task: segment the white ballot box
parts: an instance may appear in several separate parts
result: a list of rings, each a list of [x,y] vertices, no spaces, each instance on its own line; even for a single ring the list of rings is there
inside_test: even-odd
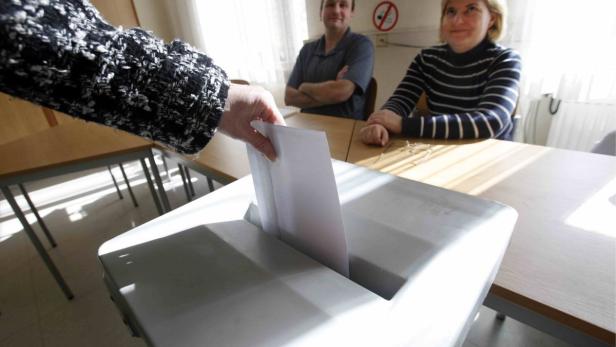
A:
[[[350,164],[334,161],[334,169],[348,246],[350,277],[346,278],[261,230],[251,177],[246,177],[104,243],[98,251],[106,282],[119,309],[134,331],[153,346],[460,346],[495,276],[509,241],[517,216],[515,210],[501,204],[376,172]]]

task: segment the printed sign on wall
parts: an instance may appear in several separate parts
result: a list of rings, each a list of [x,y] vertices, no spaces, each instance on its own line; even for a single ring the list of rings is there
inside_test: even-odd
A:
[[[390,1],[381,1],[376,7],[373,14],[373,23],[376,29],[380,31],[385,32],[389,31],[393,29],[397,23],[399,15],[398,9],[394,3]]]

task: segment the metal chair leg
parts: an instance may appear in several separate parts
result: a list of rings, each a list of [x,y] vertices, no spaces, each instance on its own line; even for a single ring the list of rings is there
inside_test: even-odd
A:
[[[135,207],[138,207],[138,204],[133,192],[126,174],[122,163],[119,163],[119,166],[124,179],[128,189],[130,195],[132,200]]]
[[[214,187],[213,180],[211,178],[207,177],[208,189],[209,187],[209,192],[213,192],[215,190]]]
[[[2,192],[12,208],[16,216],[21,223],[27,235],[36,249],[39,255],[42,259],[65,295],[68,300],[72,300],[74,296],[72,292],[64,280],[61,274],[44,248],[19,207],[8,187],[1,187]]]
[[[159,190],[158,192],[160,196],[164,210],[167,212],[171,211],[171,207],[162,182],[159,171],[153,156],[150,151],[148,158],[154,179],[155,182]]]
[[[161,154],[162,162],[163,162],[163,166],[165,170],[166,174],[166,177],[169,183],[171,180],[170,175],[168,167],[165,156],[164,154]]]
[[[22,184],[17,185],[19,186],[20,190],[27,202],[31,210],[34,214],[45,235],[53,248],[57,247],[57,245],[54,239],[43,220],[40,216],[36,208],[30,198],[25,188]]]
[[[186,178],[188,185],[188,187],[193,198],[196,194],[195,193],[194,187],[192,183],[190,173],[190,169],[186,166],[184,166]]]
[[[111,168],[111,166],[107,166],[109,172],[115,187],[118,195],[119,197],[119,199],[123,199],[123,194],[122,196],[121,190],[120,190],[114,175],[113,174]]]
[[[150,175],[149,170],[144,159],[140,159],[141,165],[148,184],[148,186],[152,195],[155,205],[159,214],[159,215],[163,215],[163,211],[158,197],[155,189]]]
[[[181,178],[183,185],[184,190],[186,195],[187,201],[191,202],[191,197],[186,179],[186,178],[183,166],[180,164],[178,164],[178,168]]]

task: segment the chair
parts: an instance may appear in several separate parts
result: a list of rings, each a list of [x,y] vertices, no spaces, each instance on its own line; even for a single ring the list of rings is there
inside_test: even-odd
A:
[[[230,82],[234,84],[245,85],[249,85],[251,84],[247,81],[242,79],[231,79]]]
[[[428,105],[428,98],[426,93],[422,92],[418,101],[417,102],[415,107],[417,111],[418,111],[420,115],[429,115],[430,113]]]
[[[596,143],[591,150],[592,153],[616,156],[616,130],[614,130],[605,135],[603,139]]]
[[[376,99],[378,85],[376,79],[372,77],[366,90],[366,98],[364,108],[364,120],[367,120],[368,118],[374,111]]]

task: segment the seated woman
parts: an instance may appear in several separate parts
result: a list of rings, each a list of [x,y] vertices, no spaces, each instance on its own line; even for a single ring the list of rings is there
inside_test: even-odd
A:
[[[517,101],[521,66],[520,56],[515,52],[494,43],[502,36],[506,19],[506,0],[442,0],[440,38],[445,44],[422,50],[414,59],[400,84],[382,108],[371,115],[360,134],[364,143],[384,146],[389,140],[390,133],[422,138],[451,139],[486,138],[510,139],[513,125],[511,117]],[[429,115],[420,115],[415,106],[423,92],[427,95]]]

